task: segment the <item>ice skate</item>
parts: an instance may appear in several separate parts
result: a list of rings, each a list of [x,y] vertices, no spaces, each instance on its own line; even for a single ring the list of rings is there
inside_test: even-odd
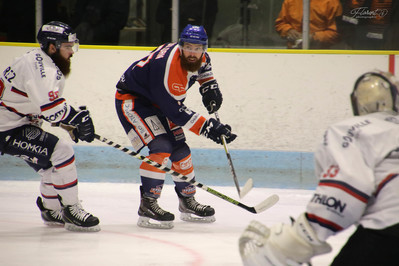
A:
[[[215,211],[212,207],[207,205],[203,205],[197,202],[193,196],[191,197],[186,197],[182,196],[179,192],[176,191],[177,194],[179,198],[179,211],[181,212],[180,219],[184,221],[191,222],[195,222],[210,223],[215,222],[215,216],[214,218]]]
[[[51,210],[44,207],[41,197],[38,197],[36,203],[41,212],[41,215],[42,219],[47,226],[57,226],[62,227],[64,226],[64,222],[62,218],[62,213],[61,209],[57,210]]]
[[[157,199],[150,197],[145,197],[142,192],[141,197],[141,203],[138,211],[139,217],[137,224],[138,226],[147,228],[164,229],[169,229],[173,228],[174,214],[166,211],[159,207],[158,202],[157,204]]]
[[[62,216],[65,223],[65,227],[67,230],[74,231],[96,232],[101,230],[99,224],[99,219],[91,214],[85,211],[80,204],[81,203],[77,203],[73,205],[68,205],[63,207]]]

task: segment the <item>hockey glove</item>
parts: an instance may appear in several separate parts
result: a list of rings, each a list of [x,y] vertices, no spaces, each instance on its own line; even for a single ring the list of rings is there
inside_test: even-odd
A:
[[[205,83],[201,85],[199,89],[202,96],[202,101],[204,105],[207,109],[209,114],[211,114],[217,111],[220,107],[222,103],[223,98],[216,80],[212,80],[210,81]]]
[[[92,142],[94,139],[94,134],[95,132],[93,123],[88,110],[82,109],[81,108],[78,112],[71,106],[70,112],[68,116],[68,117],[61,121],[61,125],[62,124],[70,125],[76,128],[72,130],[72,134],[70,131],[71,138],[77,143],[77,139],[88,142]],[[75,135],[75,139],[71,137]],[[61,127],[65,128],[66,127],[61,126]]]
[[[239,249],[242,260],[245,266],[264,265],[273,265],[277,266],[290,265],[300,265],[309,261],[314,256],[330,252],[332,249],[330,245],[324,241],[319,240],[315,232],[308,222],[305,213],[302,213],[293,225],[281,224],[277,224],[269,228],[256,221],[252,221],[240,237],[239,242]]]
[[[234,141],[237,136],[237,135],[231,133],[231,128],[230,126],[226,124],[226,125],[222,124],[215,119],[214,118],[210,118],[210,119],[206,121],[201,130],[201,134],[219,144],[223,143],[222,142],[222,136],[225,136],[225,139],[227,143]]]

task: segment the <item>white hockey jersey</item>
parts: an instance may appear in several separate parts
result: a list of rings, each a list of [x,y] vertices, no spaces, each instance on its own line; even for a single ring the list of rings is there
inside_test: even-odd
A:
[[[61,121],[68,115],[70,108],[65,99],[61,97],[64,88],[65,80],[64,76],[48,55],[39,48],[37,48],[14,60],[12,64],[6,68],[0,77],[0,131],[5,131],[27,124],[37,122],[38,119],[43,119],[52,123]]]
[[[399,116],[395,114],[380,112],[352,118],[333,125],[326,130],[324,140],[315,153],[315,171],[320,182],[306,209],[308,219],[315,230],[320,240],[326,240],[328,236],[332,235],[354,224],[362,224],[365,228],[382,229],[390,226],[399,223]]]

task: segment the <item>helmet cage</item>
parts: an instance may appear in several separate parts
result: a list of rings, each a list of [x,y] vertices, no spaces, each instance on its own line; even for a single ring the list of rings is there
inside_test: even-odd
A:
[[[355,83],[353,92],[350,95],[353,113],[356,116],[365,115],[365,114],[383,111],[391,111],[398,112],[399,102],[398,91],[399,83],[395,79],[393,75],[387,72],[368,72],[358,78]]]

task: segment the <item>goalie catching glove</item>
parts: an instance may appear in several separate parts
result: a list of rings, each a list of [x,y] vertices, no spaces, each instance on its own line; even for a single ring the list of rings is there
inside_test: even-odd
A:
[[[302,213],[292,225],[282,224],[277,224],[270,228],[256,221],[252,221],[244,231],[239,240],[239,249],[242,260],[245,266],[272,265],[276,266],[293,265],[301,265],[308,262],[314,256],[330,252],[332,249],[330,245],[324,241],[319,240],[315,232],[307,220],[305,213]]]
[[[67,131],[74,142],[75,141],[76,143],[80,140],[88,142],[92,142],[94,140],[94,136],[95,132],[93,122],[91,118],[88,110],[84,107],[80,107],[78,112],[70,105],[70,111],[68,116],[58,124],[55,126],[59,126]]]
[[[201,85],[199,89],[202,96],[202,101],[204,105],[207,109],[209,114],[211,114],[217,111],[220,107],[222,103],[223,99],[218,84],[215,80],[211,80]]]
[[[215,119],[214,118],[210,118],[210,119],[206,121],[201,130],[201,134],[219,144],[222,144],[222,136],[224,136],[227,144],[233,141],[234,141],[237,136],[236,134],[231,133],[231,127],[227,124],[225,125],[219,122]]]

